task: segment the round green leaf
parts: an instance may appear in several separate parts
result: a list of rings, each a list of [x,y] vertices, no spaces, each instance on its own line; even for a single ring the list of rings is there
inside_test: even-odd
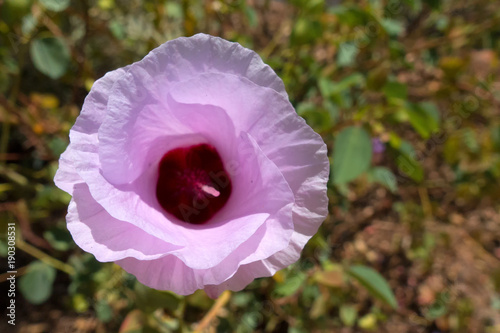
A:
[[[40,304],[46,301],[51,296],[53,284],[56,276],[56,270],[52,267],[40,261],[35,261],[28,266],[27,273],[20,278],[19,284],[19,288],[23,296],[32,304]]]
[[[362,128],[353,126],[342,130],[335,140],[333,156],[333,177],[334,183],[339,184],[346,183],[354,179],[364,172],[367,171],[370,166],[372,155],[372,145],[370,137],[366,131]]]
[[[70,4],[70,0],[40,0],[40,1],[45,8],[49,10],[57,12],[65,10]]]
[[[31,43],[30,50],[31,59],[37,69],[46,75],[54,79],[57,79],[64,75],[70,63],[70,53],[69,49],[62,39],[51,37],[47,37],[45,38],[37,38]]]

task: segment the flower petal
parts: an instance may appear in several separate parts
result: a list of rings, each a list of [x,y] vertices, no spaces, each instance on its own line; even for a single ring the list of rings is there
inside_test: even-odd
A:
[[[288,247],[276,253],[272,256],[264,260],[258,260],[250,263],[244,264],[244,260],[235,274],[223,282],[205,286],[204,291],[212,298],[216,298],[225,290],[239,291],[243,289],[256,278],[267,277],[273,276],[278,271],[296,262],[300,258],[300,253],[307,242],[310,238],[294,232],[292,238]],[[264,238],[262,242],[263,244],[266,240]]]
[[[108,73],[103,77],[95,82],[90,93],[87,97],[81,112],[70,132],[70,141],[83,145],[94,146],[97,150],[97,131],[101,124],[105,115],[109,92],[117,79],[126,73],[129,67],[124,67]],[[69,193],[72,194],[74,184],[80,182],[81,178],[78,174],[75,165],[79,156],[75,154],[75,147],[71,143],[60,157],[59,166],[54,179],[56,186]]]
[[[153,260],[138,260],[134,258],[127,258],[115,262],[121,266],[128,272],[136,276],[140,282],[153,288],[163,290],[170,290],[182,295],[188,295],[199,289],[209,288],[213,285],[220,284],[238,274],[242,260],[252,254],[254,258],[263,259],[268,257],[270,253],[275,253],[287,246],[291,230],[284,230],[278,221],[287,218],[287,209],[283,209],[272,218],[271,218],[255,232],[251,239],[242,244],[218,265],[214,267],[206,269],[193,269],[187,266],[180,260],[174,256],[168,256]],[[265,235],[272,238],[273,242],[264,242]],[[244,286],[250,282],[245,282]]]
[[[123,154],[120,158],[116,158],[116,151],[126,152],[128,147],[135,144],[131,135],[122,136],[119,140],[115,140],[119,134],[132,133],[135,123],[145,107],[155,105],[161,109],[162,105],[166,104],[165,97],[171,87],[180,81],[188,80],[204,73],[224,73],[244,77],[259,86],[268,87],[280,94],[286,99],[287,95],[282,81],[269,66],[265,64],[256,53],[237,44],[215,37],[203,34],[199,34],[189,38],[179,38],[168,42],[150,52],[142,61],[132,64],[125,75],[117,82],[110,94],[110,98],[108,110],[108,121],[104,122],[103,127],[99,134],[101,148],[99,153],[105,178],[113,184],[122,184],[133,181],[140,175],[140,168],[137,161],[141,161],[141,154]],[[165,106],[160,123],[164,129],[168,128],[171,135],[178,134],[183,131],[182,123],[175,122]],[[202,102],[199,104],[211,104]]]
[[[83,181],[75,169],[73,161],[71,157],[72,147],[68,147],[61,155],[59,161],[59,167],[56,173],[54,180],[55,183],[58,187],[73,196],[73,189],[75,185]]]
[[[96,259],[103,262],[114,261],[129,257],[135,258],[139,260],[150,260],[159,258],[164,256],[168,253],[178,249],[180,247],[166,243],[155,237],[146,233],[140,229],[125,222],[117,220],[110,216],[91,196],[87,185],[83,183],[79,183],[74,186],[73,198],[70,203],[67,216],[68,228],[77,244],[84,250],[95,255]]]

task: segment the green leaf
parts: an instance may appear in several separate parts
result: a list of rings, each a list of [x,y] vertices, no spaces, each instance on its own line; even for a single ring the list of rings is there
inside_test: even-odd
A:
[[[55,157],[57,157],[57,158],[64,152],[68,145],[68,143],[64,140],[59,137],[55,137],[50,140],[47,144],[48,146],[51,150]]]
[[[8,245],[7,241],[0,238],[0,257],[7,257],[8,253]]]
[[[337,62],[338,66],[343,67],[353,65],[359,52],[359,47],[354,43],[350,42],[346,42],[339,45],[339,51],[337,57]]]
[[[387,98],[392,98],[405,100],[407,97],[407,86],[401,83],[394,81],[390,81],[385,84],[383,88],[383,92],[384,92]]]
[[[124,40],[126,37],[125,28],[121,22],[118,20],[115,19],[111,20],[108,27],[114,37],[120,40]]]
[[[389,36],[397,36],[401,35],[404,29],[404,26],[402,22],[392,19],[383,19],[381,22],[381,26],[382,26]]]
[[[500,149],[500,125],[496,125],[498,126],[495,126],[490,129],[490,133],[495,149]]]
[[[415,181],[419,183],[423,180],[424,176],[424,171],[420,163],[416,159],[404,154],[402,154],[396,158],[396,163],[399,171],[404,174],[411,178]]]
[[[334,147],[333,158],[333,180],[335,184],[339,184],[346,183],[354,179],[364,172],[368,170],[372,157],[372,145],[369,134],[361,127],[352,126],[343,129],[336,138]]]
[[[0,21],[7,24],[7,27],[17,24],[22,17],[30,13],[30,10],[33,0],[6,0],[2,2],[0,13]],[[6,30],[2,31],[2,36],[5,36]]]
[[[415,154],[416,154],[415,150],[411,143],[399,137],[396,133],[392,132],[390,134],[390,138],[389,143],[391,147],[397,150],[406,155],[410,155],[411,156]]]
[[[22,20],[22,31],[24,35],[29,35],[33,32],[37,25],[37,18],[32,15],[33,14],[29,14],[25,16],[24,16]]]
[[[335,15],[338,20],[340,24],[345,25],[352,26],[350,27],[362,26],[366,25],[372,18],[370,14],[363,10],[358,6],[352,6],[341,5],[332,7],[328,10],[331,14]]]
[[[476,136],[476,133],[470,128],[466,128],[463,132],[463,142],[470,152],[474,153],[478,153],[479,152],[481,148]]]
[[[311,12],[322,13],[324,10],[325,4],[325,0],[307,0],[304,5],[303,7]]]
[[[354,278],[362,285],[374,296],[388,304],[395,309],[398,307],[396,299],[389,285],[383,276],[373,269],[369,267],[362,265],[357,265],[349,267],[348,273]]]
[[[187,305],[194,307],[194,308],[198,308],[204,311],[208,311],[214,303],[212,299],[209,298],[205,292],[201,290],[197,290],[197,291],[190,295],[185,297]],[[244,295],[246,294],[242,294],[238,293],[239,294],[235,294],[232,296],[240,295]]]
[[[115,1],[113,0],[98,0],[97,3],[98,7],[103,10],[106,11],[113,9],[115,6]]]
[[[5,93],[10,87],[10,79],[8,73],[5,71],[0,71],[0,93]]]
[[[314,42],[318,38],[322,35],[322,27],[320,22],[315,20],[315,21],[310,20],[309,18],[299,17],[296,21],[293,27],[291,37],[291,41],[292,45],[297,45],[310,44]]]
[[[249,23],[250,27],[254,27],[258,26],[259,22],[259,18],[257,12],[253,8],[249,6],[245,6],[244,8],[244,12],[246,16]]]
[[[368,331],[372,331],[376,329],[377,327],[377,318],[374,313],[369,313],[361,317],[358,321],[358,326],[364,330]]]
[[[312,319],[316,319],[324,315],[327,309],[327,299],[321,294],[316,297],[315,297],[311,307],[311,311],[310,309],[309,314]]]
[[[175,2],[168,1],[165,6],[166,8],[167,15],[172,18],[177,19],[182,19],[184,14],[183,15],[183,10],[181,5]]]
[[[143,311],[152,313],[159,308],[163,308],[167,309],[171,311],[175,311],[181,304],[182,300],[181,296],[179,296],[171,292],[167,291],[162,291],[153,289],[146,286],[138,282],[136,282],[134,289],[137,299],[138,308],[142,309]]]
[[[52,11],[59,12],[64,10],[68,8],[70,4],[70,0],[40,0],[40,1],[45,8]]]
[[[100,300],[95,304],[94,308],[96,313],[99,320],[105,323],[109,322],[113,317],[113,311],[109,304],[104,300]]]
[[[292,276],[288,276],[284,282],[280,284],[278,284],[274,291],[277,295],[282,296],[289,296],[293,294],[301,287],[304,282],[306,278],[305,274],[300,272]]]
[[[56,227],[57,228],[52,228],[48,230],[43,233],[44,238],[48,241],[53,248],[60,251],[66,251],[73,247],[74,245],[71,235],[65,227],[64,229]]]
[[[364,76],[360,73],[356,72],[344,78],[339,82],[334,82],[327,78],[323,77],[319,79],[319,88],[321,93],[324,98],[330,98],[335,95],[342,93],[355,86],[360,87],[364,85],[365,81]]]
[[[434,320],[443,316],[448,313],[449,295],[448,293],[442,293],[440,294],[439,294],[436,300],[424,313],[425,317],[431,320]]]
[[[240,307],[246,307],[251,303],[249,302],[254,301],[254,298],[252,294],[250,293],[246,293],[240,292],[242,293],[236,293],[232,296],[231,300],[233,305]]]
[[[398,174],[402,174],[406,175],[412,179],[417,182],[421,182],[424,177],[424,171],[422,166],[416,159],[417,154],[413,146],[407,141],[402,139],[394,133],[392,132],[390,136],[389,144],[395,149],[399,151],[400,155],[396,159],[396,164],[398,168]]]
[[[370,169],[368,175],[370,181],[379,183],[389,189],[392,193],[396,193],[398,190],[397,181],[396,177],[392,172],[392,171],[385,167],[375,167]]]
[[[31,303],[36,305],[44,303],[51,295],[53,285],[56,275],[56,270],[52,267],[40,261],[35,261],[30,264],[27,269],[27,273],[20,278],[19,284],[19,288],[23,296]]]
[[[355,324],[358,314],[356,307],[351,305],[342,305],[340,308],[339,314],[340,318],[341,319],[343,324],[349,327],[351,327]]]
[[[436,107],[431,103],[424,103],[414,104],[408,103],[408,107],[404,109],[409,121],[422,138],[427,139],[435,132],[439,129],[439,113]]]
[[[80,293],[78,293],[72,296],[72,306],[74,310],[78,313],[81,313],[86,312],[89,308],[89,302],[87,298],[84,294]]]
[[[431,102],[422,102],[417,104],[417,107],[427,114],[427,116],[431,118],[438,124],[440,123],[440,113],[438,108],[435,103]]]
[[[33,63],[38,70],[53,79],[57,79],[64,75],[67,70],[70,63],[70,52],[66,44],[62,39],[53,37],[47,37],[43,38],[36,38],[31,44],[30,49],[30,53]]]
[[[297,113],[306,120],[307,124],[318,132],[324,131],[330,128],[332,124],[332,120],[328,111],[318,107],[316,105],[305,102],[298,105],[297,108]]]

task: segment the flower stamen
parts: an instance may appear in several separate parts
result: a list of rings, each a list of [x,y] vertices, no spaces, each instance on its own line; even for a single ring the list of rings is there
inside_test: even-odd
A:
[[[210,195],[214,197],[218,197],[220,194],[220,192],[218,191],[213,187],[205,185],[199,184],[198,185],[202,191],[206,192],[205,193]]]

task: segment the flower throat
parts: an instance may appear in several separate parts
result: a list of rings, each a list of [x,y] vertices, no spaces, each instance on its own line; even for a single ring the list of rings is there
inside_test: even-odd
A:
[[[221,159],[217,151],[213,146],[206,144],[199,144],[188,147],[177,148],[166,153],[161,160],[159,166],[159,173],[156,190],[156,196],[162,208],[182,221],[194,224],[202,224],[206,222],[224,207],[230,196],[232,189],[231,179],[225,170]]]

